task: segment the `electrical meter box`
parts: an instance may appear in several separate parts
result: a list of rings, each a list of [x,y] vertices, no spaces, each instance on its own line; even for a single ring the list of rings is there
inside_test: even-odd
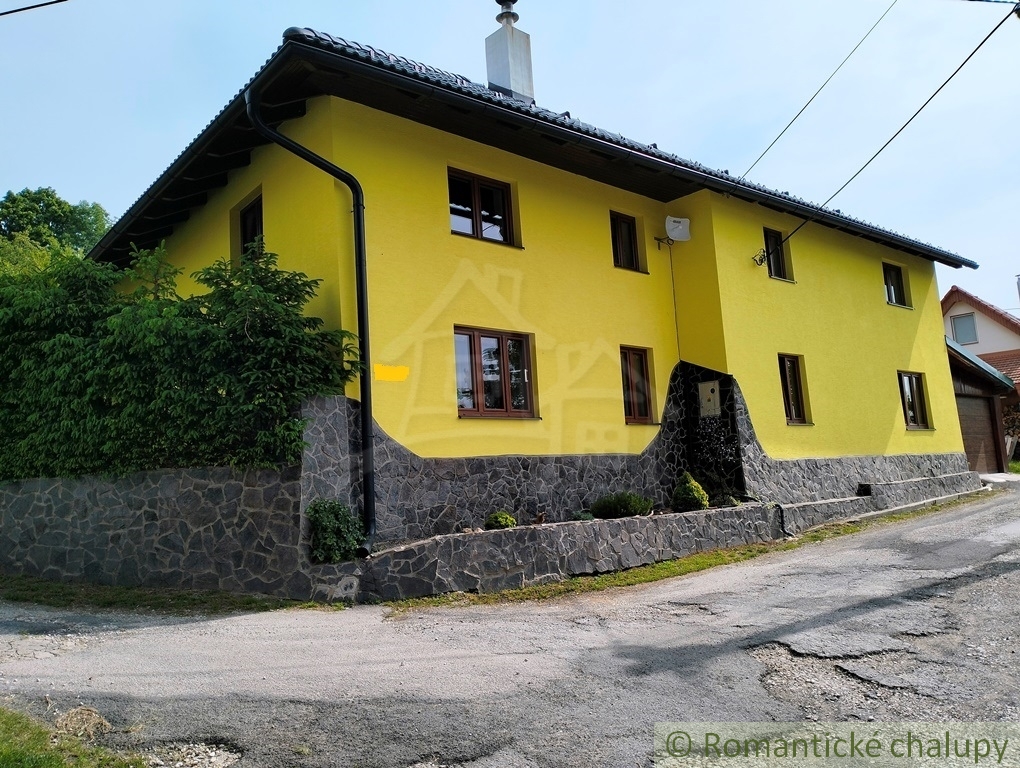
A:
[[[700,417],[715,417],[721,415],[721,402],[719,380],[713,380],[715,381],[699,382]]]

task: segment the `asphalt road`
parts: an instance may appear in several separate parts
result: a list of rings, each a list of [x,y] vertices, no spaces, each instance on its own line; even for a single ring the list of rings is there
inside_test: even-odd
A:
[[[203,620],[164,620],[114,614],[88,616],[0,602],[0,702],[51,717],[80,703],[95,707],[116,727],[106,743],[139,748],[170,742],[223,743],[242,755],[237,768],[304,766],[464,766],[492,768],[649,766],[655,721],[891,720],[1020,720],[1020,609],[1020,494],[1014,491],[916,519],[666,582],[539,604],[418,611],[392,619],[383,607],[358,607],[340,612],[298,610]]]

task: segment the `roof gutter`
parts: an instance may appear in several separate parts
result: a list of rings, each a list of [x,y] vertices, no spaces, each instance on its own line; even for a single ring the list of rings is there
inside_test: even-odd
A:
[[[376,499],[374,477],[374,428],[372,403],[366,247],[363,188],[355,176],[273,129],[264,122],[259,114],[260,100],[255,85],[251,82],[244,92],[247,115],[255,130],[262,136],[330,175],[350,189],[353,199],[354,236],[359,353],[361,366],[360,381],[360,402],[361,466],[363,497],[363,516],[366,539],[356,552],[359,557],[369,557],[376,532]]]

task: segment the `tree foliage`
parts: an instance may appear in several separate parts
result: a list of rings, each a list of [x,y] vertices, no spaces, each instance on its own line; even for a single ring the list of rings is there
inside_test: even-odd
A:
[[[55,260],[44,269],[0,277],[0,380],[0,480],[90,474],[118,474],[145,469],[214,465],[261,466],[300,461],[304,423],[299,414],[301,401],[318,394],[339,394],[357,372],[352,334],[322,330],[322,320],[301,313],[320,282],[302,274],[278,270],[276,254],[264,252],[260,245],[249,250],[237,268],[222,260],[194,275],[209,292],[184,299],[176,294],[177,270],[168,263],[162,250],[138,252],[129,271],[77,258]]]
[[[73,205],[60,197],[52,188],[47,187],[34,190],[25,189],[18,193],[10,191],[0,200],[0,237],[12,242],[19,233],[37,245],[48,248],[54,239],[58,245],[84,253],[91,249],[109,228],[111,223],[109,215],[100,204],[84,201]]]

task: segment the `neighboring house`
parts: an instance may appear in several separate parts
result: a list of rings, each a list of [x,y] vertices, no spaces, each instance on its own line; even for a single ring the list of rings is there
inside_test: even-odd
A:
[[[1016,429],[1016,413],[1020,399],[1020,319],[1009,313],[954,285],[941,300],[941,305],[946,336],[958,345],[960,350],[976,357],[1016,383],[1012,391],[1001,393],[992,407],[961,394],[957,386],[958,407],[966,450],[971,468],[980,471],[1006,471],[1009,458],[1015,448],[1016,432],[1000,437],[999,433],[1004,432],[1003,419],[1004,410],[1013,415],[1005,421]],[[1003,460],[992,463],[991,456],[1003,452]],[[985,446],[991,445],[994,439],[995,453],[988,451]],[[992,421],[991,429],[986,423],[990,417]],[[1005,439],[1005,449],[998,444]]]
[[[941,300],[941,305],[946,336],[1014,380],[1020,382],[1020,319],[1005,311],[954,285]]]
[[[283,266],[324,280],[309,309],[331,325],[361,333],[372,365],[344,399],[313,402],[304,494],[332,493],[378,513],[377,541],[397,541],[478,526],[487,513],[503,508],[523,519],[565,520],[604,493],[629,488],[667,504],[679,473],[688,469],[718,495],[732,493],[791,503],[856,496],[860,484],[924,479],[943,492],[977,487],[966,464],[941,326],[934,264],[976,267],[957,255],[708,168],[534,104],[522,34],[505,12],[488,48],[490,86],[313,30],[289,28],[280,49],[95,247],[89,257],[125,264],[133,244],[149,248],[162,241],[186,275],[218,258],[241,259],[242,245],[261,232]],[[353,217],[361,211],[349,173],[364,190],[364,252]]]
[[[946,338],[960,424],[965,450],[971,470],[982,473],[1008,472],[1008,458],[1003,421],[1003,400],[1016,392],[1014,380],[951,339]]]

